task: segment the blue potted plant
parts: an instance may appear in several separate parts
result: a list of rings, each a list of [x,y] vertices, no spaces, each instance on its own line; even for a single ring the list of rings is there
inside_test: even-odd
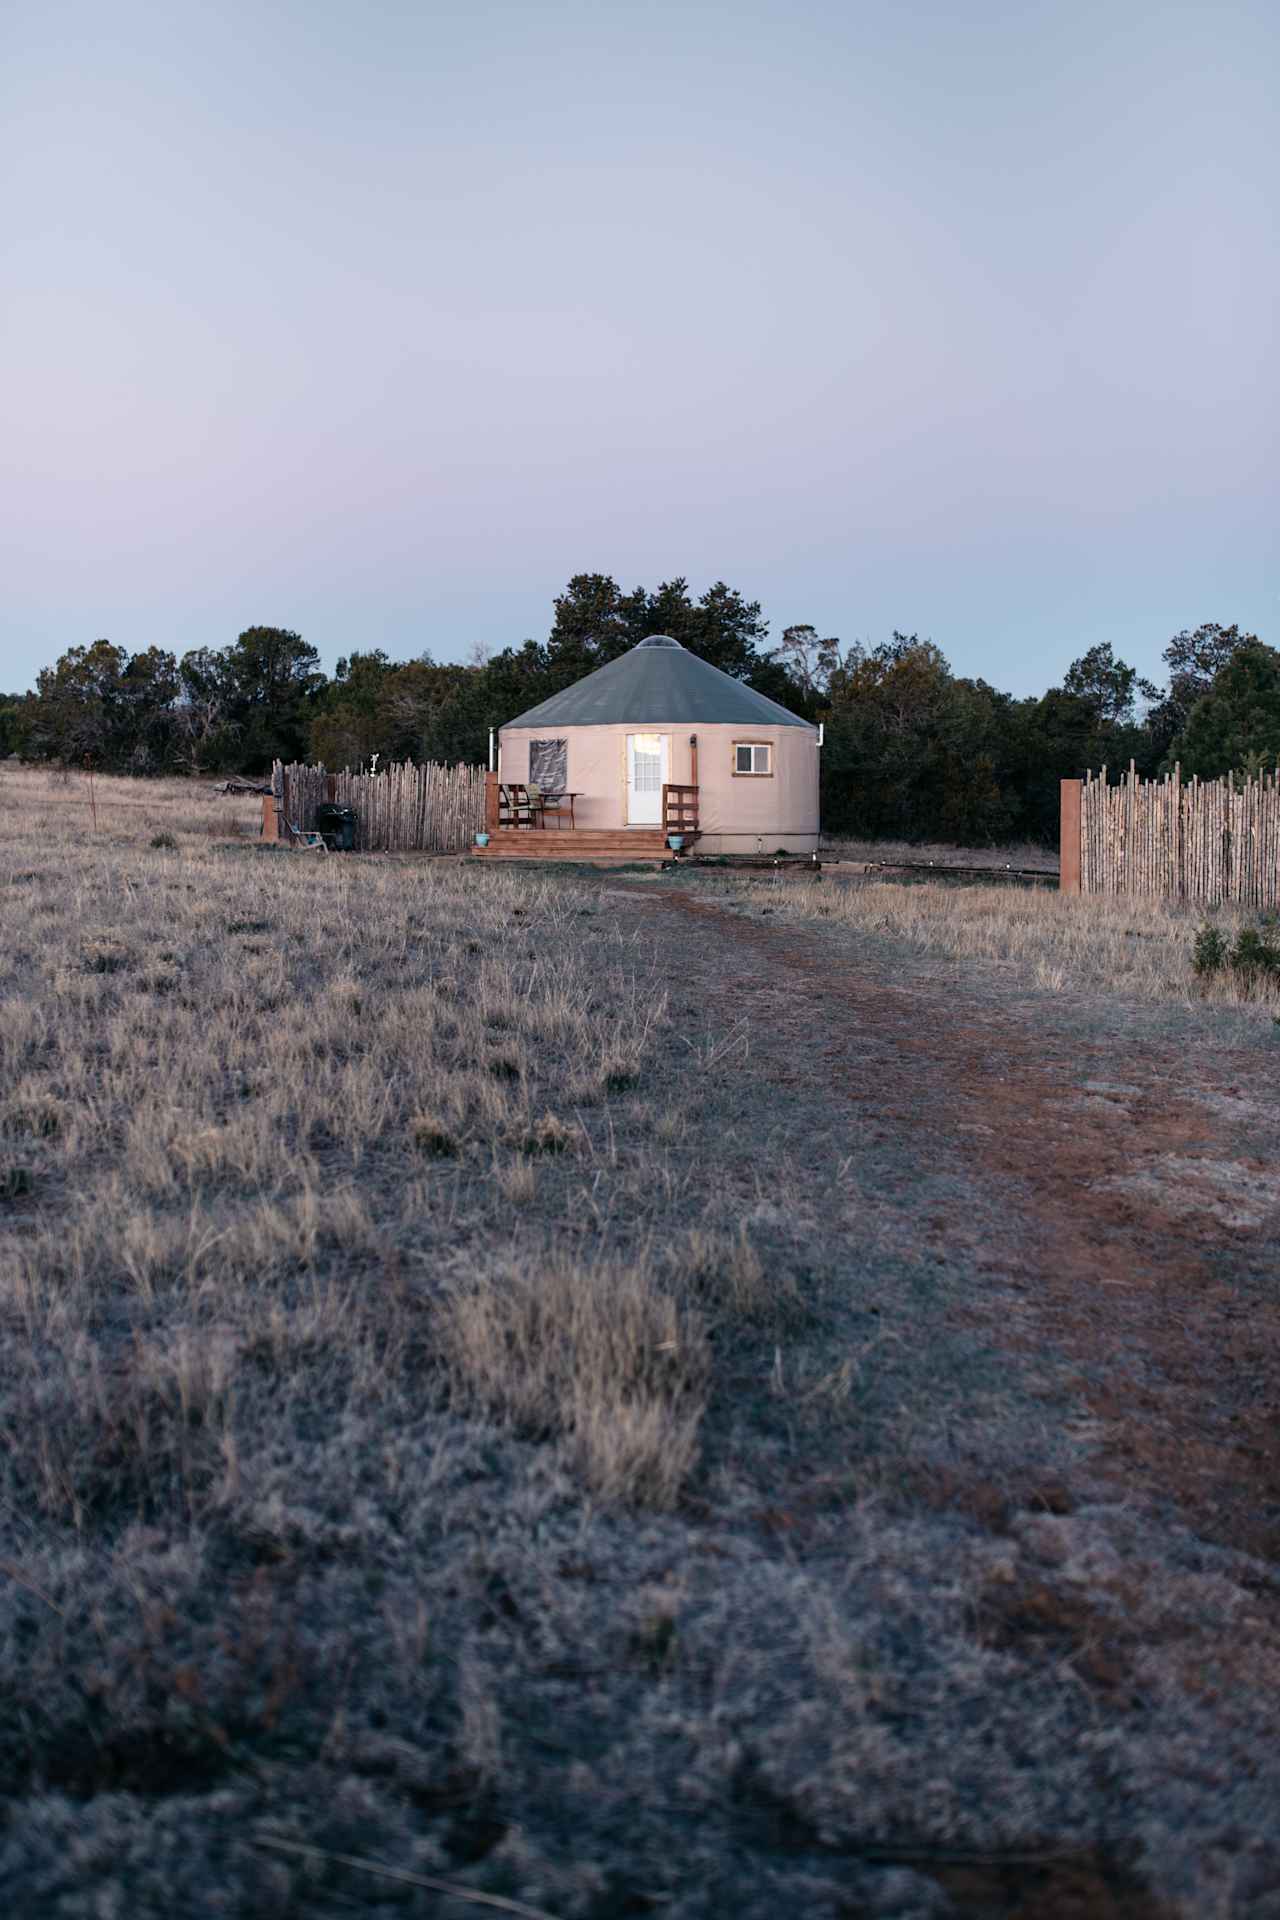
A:
[[[673,852],[678,854],[684,846],[684,838],[682,834],[672,833],[667,835],[667,843],[669,847]]]
[[[490,837],[488,832],[484,830],[477,830],[475,834],[475,844],[480,847],[486,847],[489,843]]]

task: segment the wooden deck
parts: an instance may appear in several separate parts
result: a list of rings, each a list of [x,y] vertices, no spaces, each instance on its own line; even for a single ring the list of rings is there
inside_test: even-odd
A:
[[[501,827],[492,828],[489,846],[475,846],[469,851],[477,859],[500,860],[595,862],[611,864],[638,861],[658,863],[671,857],[661,828],[610,829],[606,830],[515,828]]]
[[[553,828],[546,824],[548,815],[534,790],[520,783],[502,783],[493,771],[486,773],[485,820],[490,837],[488,846],[471,848],[474,857],[490,860],[558,861],[609,864],[640,862],[657,864],[670,857],[667,834],[682,834],[686,850],[698,839],[698,785],[663,784],[661,800],[661,823],[646,827],[591,829],[563,825],[566,809],[562,803],[549,809],[558,824]],[[570,801],[567,814],[572,821],[572,801],[585,796],[548,794],[547,801]]]

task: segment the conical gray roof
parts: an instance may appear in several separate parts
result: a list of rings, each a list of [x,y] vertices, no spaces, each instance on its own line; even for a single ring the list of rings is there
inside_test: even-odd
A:
[[[703,724],[761,725],[807,727],[810,723],[690,652],[668,635],[647,637],[634,648],[507,723],[508,727],[559,727],[617,724],[636,726]]]

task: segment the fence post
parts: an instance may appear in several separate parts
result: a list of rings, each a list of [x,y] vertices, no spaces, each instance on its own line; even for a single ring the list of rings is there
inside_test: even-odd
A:
[[[491,834],[497,830],[499,823],[499,810],[498,777],[496,772],[487,771],[485,775],[485,829]]]
[[[268,842],[275,842],[279,837],[276,800],[274,794],[263,795],[261,838]]]
[[[1082,781],[1078,779],[1061,779],[1060,786],[1060,893],[1079,895],[1081,891],[1081,801]]]

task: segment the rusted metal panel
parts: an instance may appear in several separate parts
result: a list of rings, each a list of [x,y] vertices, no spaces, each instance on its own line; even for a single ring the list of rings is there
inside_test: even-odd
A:
[[[1081,890],[1081,802],[1082,780],[1078,779],[1061,779],[1060,786],[1060,867],[1059,891],[1064,894],[1079,894]]]

